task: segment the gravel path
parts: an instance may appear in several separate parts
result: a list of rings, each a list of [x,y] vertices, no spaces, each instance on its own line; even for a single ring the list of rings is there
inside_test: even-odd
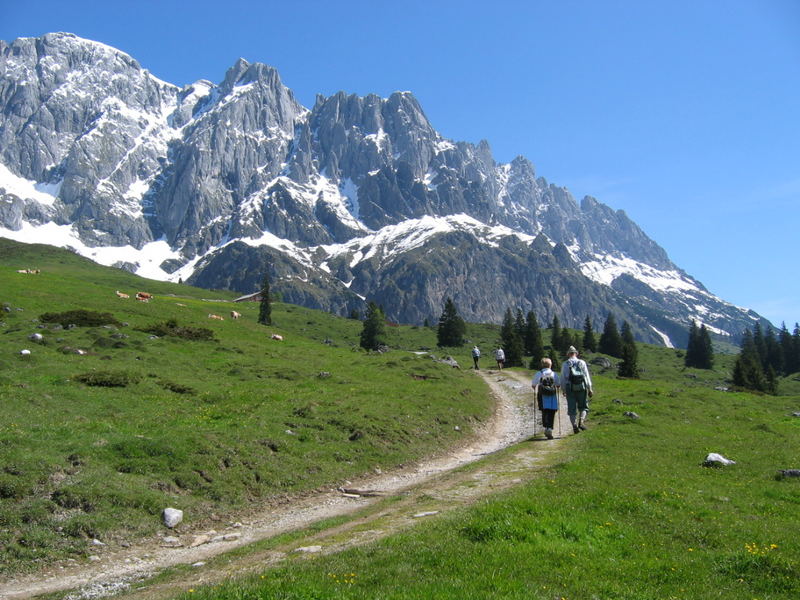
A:
[[[493,418],[479,430],[469,444],[411,466],[345,484],[339,489],[310,495],[260,513],[251,514],[219,531],[179,531],[172,543],[163,538],[127,548],[98,548],[97,559],[87,564],[58,565],[43,573],[0,582],[0,598],[14,600],[71,589],[70,600],[100,598],[131,589],[132,584],[144,581],[168,567],[178,565],[197,565],[191,576],[193,585],[218,581],[234,572],[239,573],[283,560],[292,553],[336,552],[357,543],[365,543],[412,525],[422,518],[434,515],[531,478],[535,464],[560,446],[560,441],[520,443],[530,439],[535,431],[541,433],[540,414],[537,410],[535,426],[530,382],[526,374],[510,371],[490,371],[479,372],[489,386],[497,404]],[[283,549],[256,553],[225,563],[226,567],[206,566],[206,562],[225,552],[290,531],[299,530],[323,519],[363,512],[371,506],[379,507],[370,515],[362,516],[343,526],[311,535]],[[162,598],[186,587],[174,582],[149,587],[125,597]],[[484,459],[498,451],[515,445],[520,448],[501,460],[502,464]],[[406,501],[394,502],[389,509],[379,504],[382,496],[402,494]],[[486,461],[467,473],[455,473],[456,468],[482,460]],[[560,410],[561,432],[572,431],[564,410]],[[371,527],[370,522],[379,519],[380,529]]]

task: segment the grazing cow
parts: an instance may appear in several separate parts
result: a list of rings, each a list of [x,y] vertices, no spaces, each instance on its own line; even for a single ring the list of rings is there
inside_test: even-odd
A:
[[[26,274],[39,274],[41,270],[37,269],[33,269],[27,268],[29,269],[23,269],[17,270],[17,273]]]
[[[208,318],[222,321],[225,318],[219,315],[209,313],[208,316]]]
[[[271,339],[279,341],[283,341],[283,336],[278,334],[272,334],[271,337]]]
[[[115,292],[118,297],[123,299],[127,299],[130,297],[129,294],[123,293],[118,290],[115,291],[117,292]]]
[[[230,315],[232,319],[238,319],[242,316],[241,315],[239,312],[235,311],[231,311]]]
[[[144,292],[137,292],[136,296],[136,300],[138,300],[144,302],[149,302],[150,299],[152,299],[152,294]]]

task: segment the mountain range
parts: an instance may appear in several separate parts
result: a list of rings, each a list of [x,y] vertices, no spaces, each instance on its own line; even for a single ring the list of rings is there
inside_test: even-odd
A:
[[[181,87],[159,80],[130,56],[113,48],[65,32],[0,43],[0,236],[67,247],[98,262],[124,268],[144,276],[253,293],[268,272],[273,289],[283,300],[344,315],[363,310],[369,300],[382,305],[389,319],[407,323],[437,322],[446,297],[452,297],[466,321],[499,322],[507,308],[533,310],[543,325],[557,315],[563,326],[581,328],[588,315],[599,328],[609,313],[630,324],[639,340],[671,346],[685,346],[690,319],[705,324],[716,337],[734,340],[763,317],[718,298],[682,269],[621,210],[614,210],[589,195],[577,202],[567,189],[538,176],[531,161],[521,156],[506,164],[495,162],[488,141],[475,144],[446,139],[436,131],[413,94],[318,96],[312,109],[301,105],[273,67],[238,59],[218,84],[203,80]]]

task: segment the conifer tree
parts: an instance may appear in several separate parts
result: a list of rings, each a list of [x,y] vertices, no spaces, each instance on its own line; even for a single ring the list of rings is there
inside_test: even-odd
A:
[[[556,314],[553,318],[551,326],[551,348],[558,352],[562,351],[561,350],[561,335],[562,337],[560,322]]]
[[[366,315],[360,337],[360,346],[365,349],[370,350],[376,350],[381,346],[385,344],[385,317],[382,309],[374,302],[369,302]]]
[[[523,353],[524,351],[524,343],[525,329],[526,323],[521,309],[517,308],[515,315],[514,325],[518,335],[523,342]]]
[[[522,366],[524,349],[522,339],[518,332],[515,321],[510,308],[508,308],[505,314],[503,322],[501,326],[499,344],[504,349],[505,357],[505,364],[508,366]]]
[[[778,342],[780,346],[783,359],[783,370],[781,374],[785,376],[795,372],[794,363],[793,341],[784,321],[779,333]]]
[[[466,332],[466,325],[463,319],[459,316],[455,304],[452,299],[448,297],[445,302],[444,308],[439,320],[437,332],[437,342],[439,347],[459,347],[464,345],[464,336]]]
[[[530,311],[527,315],[524,339],[524,345],[526,354],[532,357],[530,365],[531,370],[538,370],[541,359],[544,357],[544,349],[541,332],[537,319],[534,312]]]
[[[733,382],[736,386],[753,390],[766,392],[772,389],[776,389],[773,370],[773,381],[770,383],[762,365],[755,342],[754,336],[749,330],[745,330],[743,337],[741,351],[735,363],[732,375]]]
[[[685,366],[694,368],[709,369],[713,368],[713,347],[708,330],[704,323],[698,328],[696,322],[692,321],[690,327],[687,347],[687,351],[685,357]]]
[[[622,327],[622,333],[621,337],[622,341],[622,360],[618,367],[618,374],[620,377],[639,378],[638,359],[638,352],[630,325],[626,320]]]
[[[272,325],[271,306],[270,283],[268,274],[267,272],[264,276],[260,293],[261,298],[259,310],[258,323],[265,325]]]
[[[618,358],[622,358],[622,341],[613,314],[609,313],[604,326],[603,332],[601,335],[598,346],[598,351],[605,354]]]
[[[597,352],[597,343],[591,321],[590,317],[587,314],[584,324],[583,349],[588,352]]]

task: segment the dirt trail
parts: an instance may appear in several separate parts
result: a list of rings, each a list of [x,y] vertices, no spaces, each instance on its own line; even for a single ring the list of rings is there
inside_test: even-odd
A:
[[[391,534],[436,514],[467,504],[487,495],[530,479],[536,475],[536,467],[561,446],[560,440],[531,439],[534,432],[541,433],[540,412],[536,411],[536,425],[531,405],[533,396],[527,375],[509,371],[498,372],[493,370],[480,373],[487,382],[496,401],[495,415],[467,445],[409,467],[350,483],[346,489],[379,491],[379,496],[348,494],[335,490],[311,495],[276,508],[250,515],[222,531],[182,531],[173,535],[178,538],[179,547],[167,547],[162,538],[128,548],[98,548],[98,560],[85,564],[59,565],[39,574],[0,582],[0,599],[16,600],[54,592],[73,590],[68,597],[72,600],[99,598],[121,592],[128,598],[165,598],[185,590],[187,586],[179,577],[157,584],[148,583],[148,579],[169,567],[192,564],[191,581],[193,586],[217,582],[234,573],[239,574],[310,554],[335,552]],[[235,558],[215,559],[220,554],[292,531],[296,531],[327,518],[353,515],[345,524],[308,534],[282,546],[242,553]],[[571,430],[563,405],[555,431],[567,435]],[[202,535],[220,539],[190,547]],[[496,452],[514,446],[509,453]],[[391,503],[382,499],[392,495]]]

